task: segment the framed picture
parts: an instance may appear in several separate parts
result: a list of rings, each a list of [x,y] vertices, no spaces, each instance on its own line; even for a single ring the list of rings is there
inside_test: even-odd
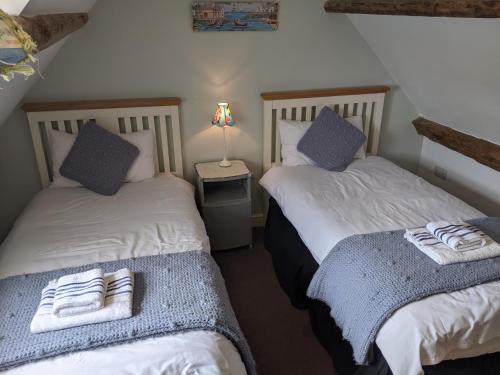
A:
[[[273,31],[278,29],[278,11],[279,5],[278,1],[263,1],[241,2],[218,1],[214,2],[202,1],[195,1],[192,5],[192,13],[193,31],[203,32],[222,31]]]

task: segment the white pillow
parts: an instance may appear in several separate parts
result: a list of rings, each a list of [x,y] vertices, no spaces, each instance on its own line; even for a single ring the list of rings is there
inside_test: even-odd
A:
[[[155,173],[154,162],[154,145],[153,132],[149,130],[123,134],[118,134],[121,138],[134,145],[140,150],[139,154],[129,170],[126,178],[126,182],[137,182],[154,177]],[[61,131],[55,130],[50,128],[48,132],[48,137],[51,154],[53,176],[52,187],[78,187],[82,185],[77,182],[60,175],[59,170],[68,153],[72,147],[77,136]]]
[[[153,137],[153,133],[150,129],[141,131],[123,134],[119,134],[124,140],[136,146],[140,151],[138,156],[130,168],[126,177],[126,182],[139,182],[151,178],[155,176],[154,157],[154,148],[155,143]]]
[[[50,128],[48,132],[48,141],[51,155],[53,180],[51,186],[56,187],[78,187],[82,185],[75,181],[60,175],[59,170],[62,164],[74,143],[76,136],[62,131],[58,131]]]
[[[362,132],[363,132],[363,120],[361,115],[356,115],[358,116],[354,116],[344,119],[353,125],[357,128]],[[367,139],[357,152],[354,157],[354,159],[362,159],[366,158]]]
[[[314,162],[304,154],[297,150],[297,144],[311,125],[313,123],[309,121],[278,120],[278,127],[280,134],[282,149],[281,147],[282,165],[286,166],[314,165]],[[363,131],[363,125],[362,116],[353,116],[345,119],[360,130]],[[366,148],[367,142],[365,142],[355,155],[354,159],[362,159],[366,157]]]
[[[297,144],[311,125],[313,122],[304,122],[288,120],[279,120],[278,125],[281,141],[282,148],[281,146],[282,166],[314,165],[314,162],[304,154],[297,150]]]

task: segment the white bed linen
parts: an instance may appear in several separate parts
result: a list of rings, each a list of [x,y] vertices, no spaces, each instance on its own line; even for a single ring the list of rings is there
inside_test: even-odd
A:
[[[318,263],[322,262],[332,248],[341,240],[351,235],[421,226],[436,220],[464,220],[485,216],[480,212],[442,190],[382,158],[372,156],[352,163],[345,172],[337,173],[310,166],[288,167],[274,167],[265,174],[260,183],[278,203],[287,219],[292,223]],[[482,354],[500,351],[500,282],[494,282],[448,294],[438,294],[407,305],[396,312],[380,329],[376,342],[395,375],[423,375],[422,366],[436,364],[444,360],[476,356]]]
[[[230,341],[218,333],[201,331],[194,331],[187,333],[151,339],[89,351],[83,351],[57,357],[25,365],[5,372],[6,375],[102,375],[148,375],[152,374],[173,375],[185,374],[216,375],[240,375],[247,374],[238,352]]]
[[[276,199],[286,217],[297,229],[301,238],[311,252],[317,262],[321,263],[335,245],[343,239],[354,234],[375,232],[415,227],[425,225],[430,221],[447,220],[463,220],[485,216],[478,211],[458,199],[411,173],[380,157],[371,156],[365,159],[355,160],[343,173],[330,172],[319,168],[307,166],[287,167],[274,167],[265,174],[260,182],[267,192]]]
[[[103,196],[82,188],[49,188],[38,193],[17,221],[11,232],[0,248],[0,278],[23,273],[38,272],[99,262],[156,254],[194,250],[202,250],[209,251],[209,241],[202,221],[194,202],[192,185],[172,175],[162,175],[142,182],[125,184],[115,196]]]
[[[101,196],[83,188],[51,188],[41,191],[32,201],[18,220],[8,237],[0,247],[0,278],[18,274],[46,271],[60,268],[135,257],[194,250],[210,251],[207,234],[194,202],[192,185],[171,175],[163,175],[142,182],[125,184],[115,196]],[[7,371],[8,375],[31,374],[190,374],[247,374],[237,350],[228,339],[218,333],[202,331],[186,333],[148,339],[132,343],[64,355],[26,365]]]

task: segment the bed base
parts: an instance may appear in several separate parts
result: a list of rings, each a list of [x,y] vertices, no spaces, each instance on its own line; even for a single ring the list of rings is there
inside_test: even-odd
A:
[[[265,232],[265,247],[270,252],[276,274],[282,288],[289,298],[292,305],[299,309],[308,309],[312,329],[318,340],[329,354],[339,375],[392,375],[387,363],[377,347],[375,347],[374,362],[371,366],[357,366],[352,359],[352,349],[349,343],[342,338],[341,332],[329,314],[329,307],[321,302],[309,299],[306,295],[307,288],[318,266],[310,252],[300,238],[296,230],[284,215],[280,207],[274,199],[270,197]],[[424,366],[425,375],[500,375],[500,352],[477,357],[446,361],[434,366]]]

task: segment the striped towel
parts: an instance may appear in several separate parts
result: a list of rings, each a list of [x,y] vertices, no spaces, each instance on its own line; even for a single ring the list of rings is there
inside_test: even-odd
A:
[[[477,249],[465,251],[457,251],[453,249],[439,240],[430,233],[426,227],[418,227],[420,228],[407,229],[404,236],[406,240],[407,240],[413,244],[421,251],[437,263],[443,265],[481,260],[500,256],[500,245],[492,240],[483,247]]]
[[[64,317],[77,315],[94,311],[101,309],[104,305],[104,296],[106,288],[103,272],[101,269],[93,269],[88,271],[64,276],[60,277],[56,282],[55,288],[51,288],[45,292],[44,296],[54,296],[53,303],[53,312],[59,317]]]
[[[43,289],[40,303],[31,323],[30,329],[32,333],[39,333],[79,326],[98,323],[115,320],[128,318],[132,316],[132,306],[134,282],[133,272],[126,268],[104,275],[105,282],[107,286],[103,308],[96,311],[71,316],[59,317],[53,312],[54,296],[47,292],[56,287],[57,280],[50,281],[47,287]]]
[[[418,248],[425,253],[430,253],[436,251],[450,251],[451,249],[445,244],[432,235],[427,229],[426,227],[419,227],[417,228],[407,229],[404,235],[405,239],[414,244]]]
[[[445,221],[439,221],[437,222],[432,222],[427,224],[426,227],[432,235],[456,251],[468,251],[481,248],[492,242],[492,239],[477,228],[467,223],[462,222],[452,223]]]

